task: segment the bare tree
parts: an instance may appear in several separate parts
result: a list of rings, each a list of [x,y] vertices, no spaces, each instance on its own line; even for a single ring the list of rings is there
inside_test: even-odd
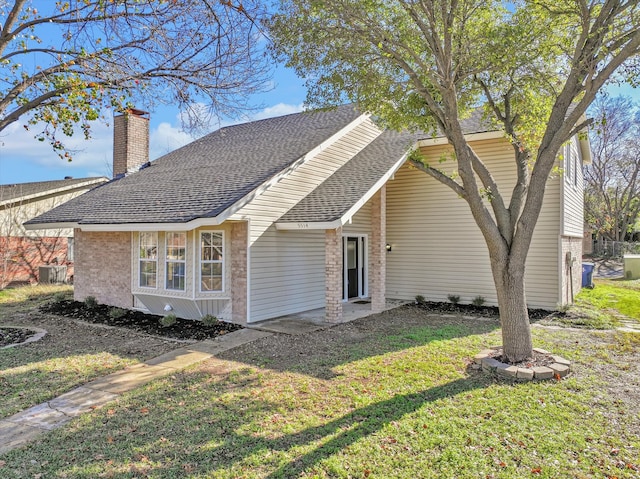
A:
[[[585,206],[586,220],[599,236],[614,241],[624,241],[640,217],[640,140],[640,111],[637,105],[633,104],[630,98],[624,97],[613,98],[603,95],[594,104],[590,114],[597,120],[590,130],[590,137],[593,153],[593,163],[585,167]]]
[[[40,141],[48,140],[61,155],[71,158],[56,134],[60,131],[70,136],[79,125],[86,137],[90,136],[89,121],[97,119],[109,108],[122,109],[137,103],[151,109],[155,102],[173,103],[186,112],[187,128],[196,128],[209,118],[202,118],[201,102],[205,102],[207,115],[235,115],[248,109],[248,94],[265,88],[270,66],[262,52],[262,36],[256,22],[265,14],[261,1],[172,0],[72,0],[64,2],[36,2],[32,0],[0,1],[0,132],[24,116],[25,129],[44,121],[46,127],[35,134]]]

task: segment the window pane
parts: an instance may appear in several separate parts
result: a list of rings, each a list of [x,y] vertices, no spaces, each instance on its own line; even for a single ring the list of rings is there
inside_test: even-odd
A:
[[[140,259],[157,259],[157,234],[154,232],[141,232],[140,235]]]
[[[222,278],[220,277],[213,277],[211,278],[212,284],[212,291],[221,291],[222,289]]]
[[[203,263],[201,266],[201,291],[222,291],[222,263]]]
[[[184,260],[186,256],[186,233],[167,233],[166,239],[167,249],[166,255],[167,259],[174,260]]]
[[[156,281],[157,263],[154,261],[140,261],[140,287],[149,287],[156,288]]]
[[[172,262],[167,262],[166,289],[177,290],[185,290],[185,267],[184,263]]]
[[[222,261],[222,233],[201,232],[201,261]]]

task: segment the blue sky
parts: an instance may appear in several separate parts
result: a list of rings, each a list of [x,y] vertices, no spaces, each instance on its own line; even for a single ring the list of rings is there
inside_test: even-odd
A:
[[[110,176],[112,156],[112,127],[98,122],[93,125],[93,138],[87,142],[81,135],[66,140],[66,144],[75,151],[72,163],[59,158],[46,142],[38,142],[33,137],[33,133],[25,131],[21,122],[16,122],[0,134],[0,184],[5,184],[62,179],[66,176],[77,178],[96,176]],[[246,120],[266,118],[301,111],[306,93],[302,81],[290,70],[281,67],[276,70],[273,81],[273,87],[270,91],[251,97],[252,103],[261,107]],[[180,124],[180,111],[166,107],[151,112],[150,133],[150,157],[153,160],[195,139],[182,130]],[[612,95],[624,94],[633,98],[636,102],[640,103],[640,90],[635,90],[627,86],[609,88]],[[212,125],[212,132],[220,125]],[[144,105],[139,105],[138,108],[144,109]]]
[[[74,151],[72,163],[62,159],[53,151],[48,143],[35,140],[33,136],[34,127],[31,132],[24,130],[23,122],[19,121],[11,125],[0,134],[0,184],[7,184],[62,179],[66,176],[77,178],[95,176],[111,176],[113,126],[97,122],[93,123],[93,138],[87,141],[82,134],[69,138],[62,136],[66,145]],[[306,93],[303,83],[292,71],[284,68],[278,68],[273,78],[273,87],[268,91],[251,97],[251,103],[260,107],[246,119],[234,121],[234,123],[282,115],[301,111]],[[151,112],[150,129],[150,159],[155,159],[195,139],[182,130],[180,123],[180,113],[176,108],[164,107]],[[210,127],[212,131],[221,126],[217,124]],[[145,109],[145,105],[135,105],[141,109]],[[231,122],[222,122],[223,126]]]

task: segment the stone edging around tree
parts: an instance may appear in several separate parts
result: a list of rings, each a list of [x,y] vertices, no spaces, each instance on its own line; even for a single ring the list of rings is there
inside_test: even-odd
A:
[[[20,329],[27,330],[31,331],[35,333],[24,341],[23,342],[11,344],[0,347],[0,350],[14,347],[27,344],[33,342],[38,341],[44,337],[47,333],[47,331],[43,329],[35,327],[16,326],[10,325],[1,325],[1,327],[8,329]]]
[[[533,348],[534,352],[539,354],[548,356],[553,362],[545,366],[540,366],[524,367],[507,364],[495,359],[502,346],[496,346],[489,349],[484,350],[477,354],[473,359],[478,368],[508,378],[528,381],[535,380],[560,379],[566,377],[571,371],[571,362],[559,356],[551,354],[550,352],[540,348]]]

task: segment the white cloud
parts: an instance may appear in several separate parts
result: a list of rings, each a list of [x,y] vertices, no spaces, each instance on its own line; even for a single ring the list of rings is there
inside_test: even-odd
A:
[[[87,142],[81,132],[71,137],[67,137],[62,134],[58,137],[71,152],[73,158],[71,162],[61,159],[53,149],[47,140],[40,142],[34,138],[35,133],[42,131],[42,125],[33,125],[28,132],[20,122],[15,122],[2,132],[0,136],[0,155],[2,162],[9,161],[18,162],[25,167],[29,165],[33,168],[56,170],[55,176],[59,177],[61,171],[81,168],[89,170],[100,171],[104,174],[104,164],[105,158],[110,158],[110,153],[112,149],[112,128],[100,122],[92,122],[92,138]]]
[[[279,103],[273,106],[265,108],[263,110],[252,116],[252,120],[256,120],[269,118],[291,114],[300,112],[304,110],[303,104],[294,105],[290,104],[283,103]]]

